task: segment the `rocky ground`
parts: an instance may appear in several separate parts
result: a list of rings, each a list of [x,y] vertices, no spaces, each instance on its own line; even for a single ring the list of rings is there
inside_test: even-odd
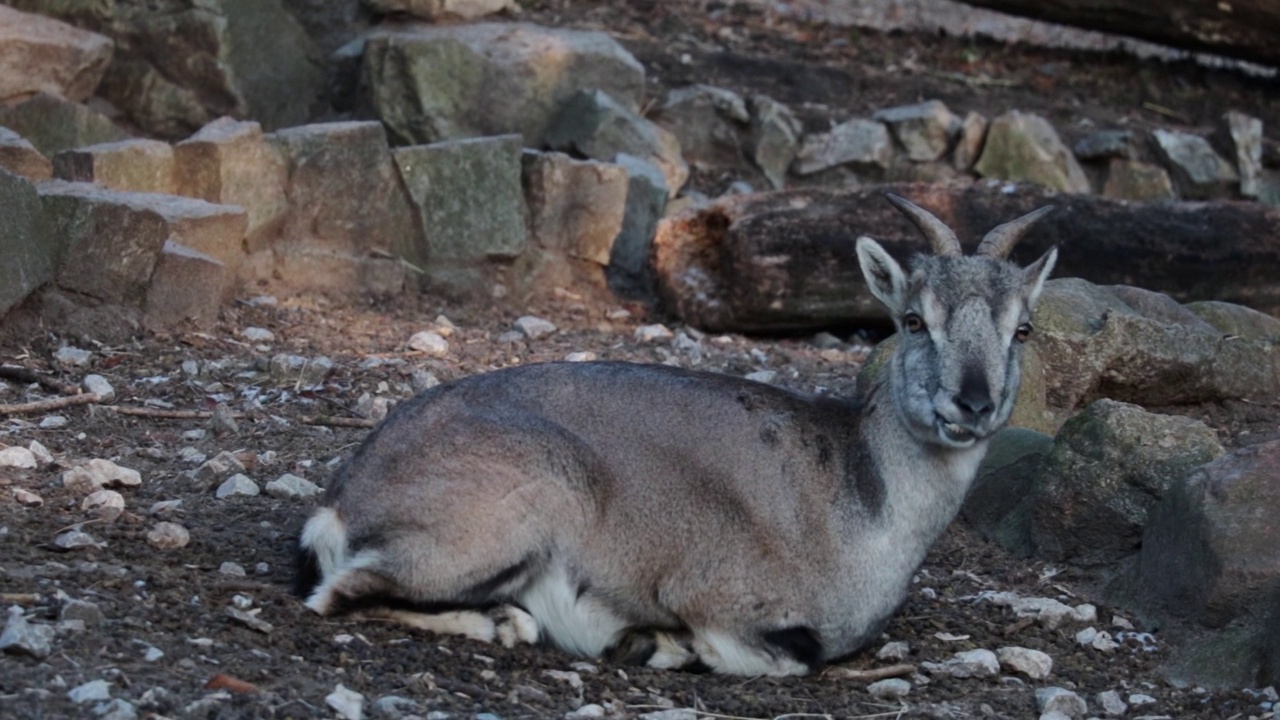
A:
[[[0,467],[0,602],[24,608],[31,630],[38,658],[19,653],[0,656],[0,717],[354,717],[338,686],[363,695],[365,716],[496,717],[627,717],[681,708],[663,717],[1037,717],[1037,688],[1064,687],[1088,701],[1088,715],[1105,715],[1099,693],[1114,691],[1132,717],[1219,718],[1272,717],[1268,696],[1250,690],[1175,687],[1158,672],[1168,644],[1132,616],[1097,601],[1096,577],[1011,557],[957,524],[933,550],[884,641],[906,641],[906,656],[877,658],[882,642],[845,666],[811,678],[728,678],[615,666],[540,648],[507,649],[453,638],[437,638],[379,623],[319,620],[288,594],[294,535],[313,502],[281,493],[219,498],[216,491],[238,468],[210,469],[204,462],[229,451],[259,487],[288,473],[320,485],[368,430],[333,423],[359,419],[421,386],[499,367],[589,353],[599,358],[672,363],[759,378],[803,390],[848,392],[867,347],[858,336],[776,338],[710,337],[673,325],[674,336],[642,340],[637,329],[662,319],[612,301],[562,292],[533,308],[458,306],[428,296],[366,307],[339,306],[315,298],[281,298],[274,304],[235,303],[212,332],[148,338],[110,348],[50,331],[0,345],[0,362],[37,371],[49,387],[11,380],[0,386],[0,404],[58,396],[51,386],[101,374],[117,394],[110,402],[4,417],[0,444],[27,447],[38,441],[53,457],[32,468]],[[1273,83],[1197,67],[916,36],[888,36],[798,24],[714,3],[696,12],[665,1],[574,3],[550,0],[526,4],[525,19],[610,29],[646,64],[656,93],[693,81],[768,93],[798,109],[807,123],[818,124],[902,102],[938,97],[956,110],[1036,109],[1065,129],[1179,121],[1208,127],[1229,107],[1256,114],[1271,128],[1280,126],[1280,96]],[[124,512],[82,509],[85,492],[62,484],[65,470],[103,458],[140,472],[141,484],[119,488]],[[1210,422],[1228,445],[1248,444],[1280,425],[1280,408],[1239,404],[1177,409]],[[1032,666],[991,672],[980,663],[963,679],[929,666],[965,651],[1040,650],[1054,661],[1045,678]],[[1062,617],[1019,617],[997,592],[1088,607]],[[322,381],[272,357],[330,358],[334,367]],[[559,331],[534,339],[514,330],[515,318],[529,313],[552,321]],[[914,685],[902,699],[868,692],[869,682],[889,674]],[[187,529],[190,543],[169,549],[151,534],[162,521]],[[448,341],[447,352],[408,348],[412,335],[434,330]],[[736,178],[696,175],[696,188],[717,194]],[[1078,634],[1090,628],[1110,633],[1119,643],[1080,644]],[[54,357],[65,344],[91,351],[84,365]],[[202,417],[222,403],[238,414],[234,424]],[[78,528],[92,543],[67,549]],[[125,414],[109,405],[150,414]]]

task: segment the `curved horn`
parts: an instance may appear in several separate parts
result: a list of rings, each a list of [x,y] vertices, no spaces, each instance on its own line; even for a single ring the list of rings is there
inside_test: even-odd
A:
[[[934,253],[938,255],[962,255],[961,248],[958,240],[953,230],[932,214],[906,199],[888,192],[886,198],[907,217],[922,233],[929,241]]]
[[[1000,259],[1006,258],[1013,247],[1021,238],[1029,228],[1041,218],[1053,210],[1055,206],[1045,206],[1009,222],[1000,225],[991,230],[983,239],[976,250],[976,255]]]

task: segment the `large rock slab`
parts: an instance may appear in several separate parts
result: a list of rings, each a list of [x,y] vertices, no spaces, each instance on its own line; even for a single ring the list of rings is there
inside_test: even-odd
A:
[[[35,181],[52,179],[52,162],[42,154],[27,140],[8,128],[0,127],[0,168],[16,175]]]
[[[738,94],[726,89],[702,84],[696,84],[671,91],[664,102],[653,113],[653,122],[674,135],[685,160],[696,167],[711,168],[738,168],[745,164],[744,139],[751,117],[744,99]]]
[[[849,165],[858,170],[884,171],[889,168],[893,154],[893,146],[888,130],[884,124],[877,121],[860,118],[854,118],[833,127],[830,131],[806,136],[792,163],[791,170],[798,175],[809,175],[840,166]]]
[[[589,158],[610,162],[623,153],[641,158],[660,168],[664,175],[669,192],[673,198],[688,179],[689,169],[683,157],[679,140],[673,133],[644,118],[601,90],[585,90],[574,94],[564,102],[547,132],[546,143],[553,149],[574,152]]]
[[[242,206],[246,210],[248,219],[246,238],[249,253],[263,251],[282,223],[289,204],[286,191],[289,175],[285,160],[278,149],[266,141],[260,124],[220,117],[174,147],[176,194],[202,199],[212,203]]]
[[[40,93],[27,100],[10,106],[0,107],[0,125],[9,128],[28,140],[46,157],[51,157],[60,151],[84,146],[117,141],[127,139],[130,135],[105,116],[85,106],[48,93]]]
[[[94,145],[62,151],[53,157],[54,175],[60,179],[78,182],[89,182],[111,189],[136,192],[174,194],[174,149],[166,142],[143,139],[131,139],[110,143]]]
[[[83,30],[51,18],[19,11],[0,4],[0,101],[10,101],[43,92],[61,96],[75,102],[82,101],[91,95],[102,79],[112,55],[112,41],[104,36]]]
[[[657,167],[640,158],[621,153],[614,161],[628,173],[628,185],[626,207],[622,227],[613,245],[607,271],[607,282],[613,291],[624,297],[638,299],[652,298],[654,282],[651,261],[654,235],[666,208],[669,195],[664,176]]]
[[[446,139],[519,133],[528,147],[543,147],[549,125],[562,102],[580,90],[597,89],[607,93],[629,109],[637,110],[644,87],[644,70],[637,60],[608,35],[600,32],[546,28],[526,23],[482,23],[466,25],[440,26],[413,24],[374,31],[365,41],[361,88],[368,111],[385,123],[395,144],[426,144]]]
[[[167,330],[189,325],[198,329],[207,329],[216,321],[219,308],[232,277],[223,263],[205,254],[171,241],[165,241],[147,289],[143,309],[143,323],[152,330]]]
[[[1180,302],[1211,299],[1233,301],[1265,312],[1280,310],[1280,211],[1249,203],[1123,203],[1090,196],[1053,194],[1035,187],[983,182],[967,187],[928,185],[892,185],[838,191],[809,189],[726,197],[663,220],[655,240],[655,270],[663,306],[695,326],[726,331],[804,330],[839,324],[887,322],[882,309],[865,289],[853,248],[857,234],[870,234],[900,259],[927,249],[917,230],[882,197],[887,190],[907,197],[952,226],[968,247],[994,227],[1049,203],[1058,209],[1034,227],[1014,251],[1015,260],[1027,264],[1056,244],[1061,250],[1055,276],[1080,277],[1101,284],[1138,285],[1169,294]]]
[[[755,165],[766,177],[773,189],[786,188],[787,173],[801,147],[803,126],[787,106],[765,95],[753,95],[747,100],[751,119],[749,132],[745,147]]]
[[[575,261],[582,261],[594,267],[583,268],[587,280],[604,281],[603,268],[609,264],[614,244],[622,229],[627,207],[629,178],[627,170],[616,164],[576,160],[564,154],[528,151],[523,154],[523,182],[525,199],[528,205],[532,240],[543,251]],[[574,273],[570,272],[550,281],[563,285],[573,280]]]
[[[516,134],[496,137],[446,141],[436,144],[396,148],[394,157],[425,234],[426,242],[410,259],[426,271],[428,281],[450,292],[465,294],[484,290],[491,274],[485,270],[490,261],[510,261],[525,252],[528,242],[527,211],[522,188],[521,139]]]
[[[25,179],[0,169],[0,207],[5,208],[0,214],[0,257],[5,258],[0,264],[0,317],[33,291],[51,279],[62,254],[61,237],[48,232],[43,205],[34,184]]]
[[[1224,196],[1231,196],[1237,191],[1240,178],[1234,166],[1219,155],[1205,138],[1192,134],[1158,129],[1153,131],[1153,136],[1182,196],[1193,199],[1207,199]]]
[[[1087,177],[1071,152],[1062,142],[1053,126],[1040,115],[1013,110],[994,118],[988,127],[984,149],[974,168],[979,175],[985,177],[1037,183],[1046,187],[1072,193],[1089,193],[1091,188]]]
[[[271,247],[283,281],[295,290],[311,289],[328,292],[386,291],[389,276],[400,269],[398,257],[419,258],[425,245],[395,164],[382,125],[376,122],[342,122],[300,126],[268,134],[267,139],[283,156],[287,173],[288,210],[277,240]]]
[[[951,112],[945,104],[937,99],[920,103],[883,109],[874,114],[872,118],[886,124],[899,144],[905,149],[907,158],[914,162],[932,162],[942,158],[957,138],[961,129],[962,120]]]
[[[1085,565],[1111,564],[1138,551],[1150,513],[1168,489],[1193,469],[1221,455],[1224,451],[1213,430],[1191,418],[1150,413],[1136,406],[1104,399],[1094,403],[1064,424],[1038,471],[1031,495],[1031,539],[1036,554],[1045,559]]]

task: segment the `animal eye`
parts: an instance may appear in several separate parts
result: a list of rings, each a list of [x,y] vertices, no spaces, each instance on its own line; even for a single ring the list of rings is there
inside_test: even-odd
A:
[[[903,325],[908,332],[917,333],[925,329],[925,324],[922,318],[917,313],[908,313],[903,320]]]
[[[1033,326],[1029,323],[1024,323],[1019,325],[1015,332],[1015,338],[1020,342],[1025,342],[1031,334],[1033,330]]]

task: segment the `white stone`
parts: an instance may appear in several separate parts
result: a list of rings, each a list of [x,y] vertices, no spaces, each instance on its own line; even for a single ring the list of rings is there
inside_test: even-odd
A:
[[[3,631],[0,635],[0,652],[29,655],[38,659],[44,659],[52,653],[52,642],[55,632],[53,628],[46,625],[33,625],[27,622],[22,608],[15,605],[8,608],[8,618]]]
[[[99,395],[103,402],[109,402],[115,398],[115,391],[112,385],[105,377],[95,374],[85,375],[82,383],[86,391]]]
[[[432,357],[443,357],[449,353],[449,344],[447,340],[435,331],[421,331],[410,337],[408,344],[410,350],[421,352]]]
[[[606,716],[606,711],[604,707],[593,703],[588,703],[568,713],[564,716],[564,720],[593,720],[597,718],[602,718]]]
[[[308,498],[319,494],[323,491],[321,487],[310,481],[295,475],[287,473],[267,483],[265,487],[266,493],[273,497],[283,499]]]
[[[910,651],[909,644],[904,641],[889,641],[875,654],[877,659],[895,662],[899,662],[906,659],[909,655]]]
[[[1036,698],[1038,710],[1042,713],[1059,712],[1071,718],[1079,718],[1087,712],[1087,703],[1077,694],[1069,690],[1058,687],[1048,687],[1036,689]]]
[[[1088,627],[1076,633],[1075,637],[1076,643],[1082,646],[1092,647],[1103,652],[1109,652],[1113,651],[1119,647],[1119,643],[1114,640],[1110,633],[1104,631],[1100,631],[1093,627]]]
[[[151,646],[145,651],[143,658],[145,662],[151,663],[156,662],[165,657],[165,653],[157,647]]]
[[[216,489],[216,498],[223,499],[237,495],[250,497],[258,495],[260,491],[259,486],[251,479],[245,475],[237,473],[226,480]]]
[[[70,346],[64,346],[55,352],[54,356],[57,361],[65,365],[80,366],[85,366],[92,360],[93,352]]]
[[[995,653],[985,649],[977,649],[957,653],[943,663],[923,663],[922,667],[932,673],[960,678],[996,676],[999,672],[1000,667],[998,659]]]
[[[778,373],[773,370],[760,370],[749,373],[743,377],[748,380],[767,384],[771,384],[776,380]]]
[[[77,529],[72,529],[61,533],[56,536],[53,541],[54,545],[65,550],[71,550],[83,548],[94,548],[99,549],[106,546],[104,544],[97,541],[89,534]]]
[[[83,703],[95,701],[101,701],[110,699],[110,683],[104,680],[99,679],[85,683],[74,688],[67,693],[68,697],[75,703]]]
[[[533,316],[523,316],[514,321],[514,327],[526,337],[532,340],[536,340],[550,335],[554,333],[558,330],[557,326],[551,322],[547,320]]]
[[[123,495],[113,490],[103,489],[91,493],[82,500],[81,509],[94,512],[105,518],[112,519],[118,517],[125,507],[125,501]]]
[[[248,342],[273,342],[275,338],[274,334],[268,329],[257,327],[247,327],[242,330],[241,334]]]
[[[26,507],[39,507],[43,505],[44,501],[42,497],[37,494],[22,488],[14,488],[13,493],[14,499],[20,504]]]
[[[997,656],[1002,667],[1014,672],[1020,672],[1035,680],[1040,680],[1048,677],[1052,670],[1053,660],[1049,655],[1041,651],[1022,647],[1013,646],[1001,648],[997,651]]]
[[[1096,696],[1096,700],[1101,707],[1104,713],[1110,716],[1121,716],[1126,713],[1128,706],[1123,700],[1118,692],[1113,690],[1109,690],[1100,693]]]
[[[867,688],[868,693],[874,697],[881,700],[896,700],[904,697],[911,691],[911,683],[905,680],[898,678],[890,678],[871,683]]]
[[[66,417],[57,415],[43,417],[37,426],[41,429],[59,429],[65,427],[69,422]]]
[[[695,710],[688,708],[673,708],[639,715],[639,720],[698,720],[698,716]]]
[[[79,466],[73,467],[62,474],[62,482],[64,486],[76,492],[87,494],[103,488],[114,487],[132,487],[140,485],[142,481],[139,471],[120,466],[110,460],[102,459],[93,459]]]
[[[173,550],[180,547],[187,547],[187,543],[191,542],[191,534],[188,530],[177,523],[169,523],[165,520],[165,523],[156,523],[156,527],[147,531],[147,542],[158,550]]]
[[[220,564],[218,572],[221,574],[238,577],[243,577],[247,575],[244,567],[237,563],[229,561],[225,561]]]
[[[339,683],[332,692],[325,699],[327,705],[346,720],[362,720],[363,712],[364,696],[343,686]]]
[[[589,351],[572,352],[566,356],[565,360],[569,362],[590,362],[598,359],[596,353]]]
[[[29,444],[28,448],[40,465],[45,465],[53,463],[55,459],[50,451],[42,444],[38,441],[34,440]]]
[[[1139,706],[1153,704],[1158,701],[1152,696],[1140,693],[1133,693],[1128,698],[1128,703],[1132,706]]]
[[[0,450],[0,467],[10,467],[22,469],[33,469],[38,467],[37,459],[34,453],[29,449],[17,446],[12,446]]]
[[[93,709],[94,714],[101,720],[137,720],[137,711],[135,706],[131,703],[125,700],[119,698],[115,698],[103,703],[96,705]]]
[[[654,342],[662,340],[668,340],[674,337],[672,331],[664,325],[660,324],[651,324],[637,327],[634,333],[635,339],[639,342],[645,343]]]
[[[440,384],[440,380],[432,373],[425,370],[420,369],[414,371],[410,378],[410,382],[412,389],[416,392],[421,392],[436,386]]]

